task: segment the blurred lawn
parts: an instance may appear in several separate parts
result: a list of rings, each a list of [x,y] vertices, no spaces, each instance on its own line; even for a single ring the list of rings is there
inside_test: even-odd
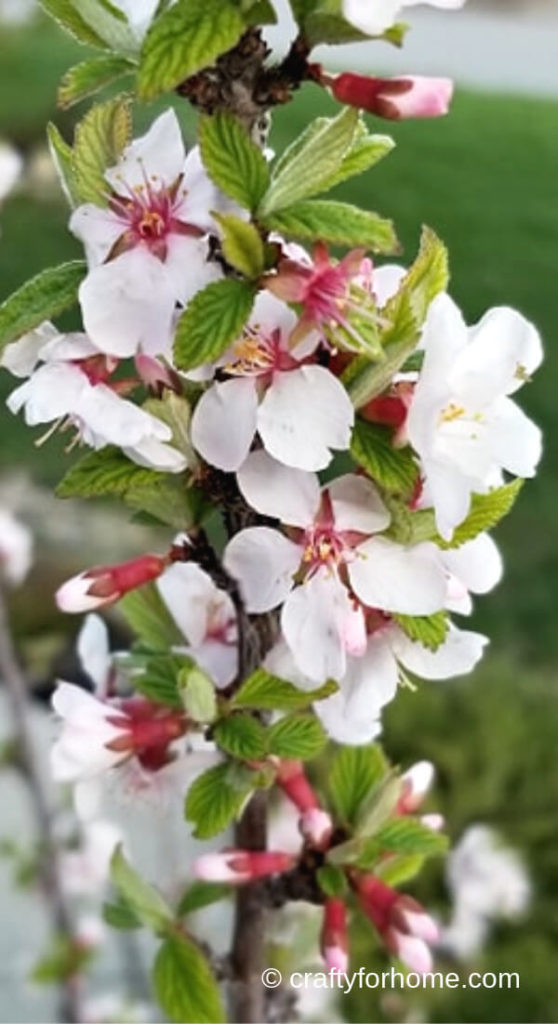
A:
[[[548,356],[545,368],[521,396],[522,403],[546,431],[546,457],[539,478],[527,486],[514,514],[497,533],[506,555],[507,581],[495,594],[480,602],[476,625],[491,634],[494,655],[472,681],[454,686],[425,685],[416,697],[405,693],[387,715],[386,743],[394,758],[430,757],[441,766],[441,796],[454,836],[473,819],[500,824],[507,837],[528,851],[536,882],[535,913],[528,927],[502,930],[482,969],[523,971],[521,993],[448,993],[431,1008],[432,1020],[558,1020],[557,984],[552,963],[558,937],[558,904],[555,888],[558,866],[558,769],[555,756],[558,715],[554,669],[558,662],[558,635],[553,614],[558,601],[558,477],[554,469],[558,455],[556,384],[558,380],[555,317],[558,205],[556,201],[558,110],[554,103],[460,92],[449,119],[397,125],[375,124],[376,130],[393,132],[399,147],[381,166],[341,190],[338,194],[394,218],[409,261],[416,250],[422,221],[431,225],[450,247],[453,276],[452,292],[472,322],[490,305],[511,303],[536,322],[545,337]],[[0,29],[0,132],[29,152],[43,139],[45,121],[53,116],[69,135],[73,116],[55,112],[55,86],[70,62],[83,59],[85,52],[63,38],[56,29],[41,23],[24,33]],[[41,268],[77,255],[80,249],[65,229],[67,212],[62,202],[42,201],[21,193],[7,203],[0,217],[0,299]],[[38,480],[53,481],[62,475],[65,459],[56,439],[37,452],[29,431],[2,410],[0,468],[25,464]],[[272,143],[279,149],[312,117],[335,110],[334,105],[315,88],[310,86],[276,116]],[[424,898],[435,901],[442,894],[438,869],[421,883]],[[354,1019],[369,1021],[372,1003],[351,1002]],[[192,113],[180,107],[187,131],[192,128]],[[6,394],[11,381],[0,378],[0,394]],[[138,117],[142,122],[155,111],[153,107]]]

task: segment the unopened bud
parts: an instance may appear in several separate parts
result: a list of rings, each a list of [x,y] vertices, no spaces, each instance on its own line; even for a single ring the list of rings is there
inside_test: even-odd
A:
[[[398,813],[404,815],[414,813],[421,805],[432,785],[435,777],[435,769],[433,764],[426,759],[413,765],[402,777],[402,793],[397,806]]]
[[[300,830],[302,835],[308,844],[315,849],[320,850],[326,850],[329,846],[333,832],[333,823],[330,815],[325,811],[319,808],[312,808],[302,814],[300,820]]]
[[[327,970],[345,973],[348,968],[348,943],[347,912],[345,903],[342,899],[333,898],[326,901],[324,908],[324,915],[321,936],[321,951]]]
[[[267,851],[257,852],[241,850],[231,850],[220,853],[209,853],[201,856],[194,863],[194,875],[201,880],[211,882],[235,884],[242,884],[275,874],[282,873],[291,869],[296,864],[296,858],[292,855],[281,852]]]
[[[320,809],[319,801],[317,796],[306,776],[302,763],[298,761],[281,761],[278,767],[276,779],[277,783],[282,789],[285,794],[294,804],[302,814],[313,809]]]
[[[328,77],[325,80],[332,90],[333,94],[339,101],[388,119],[396,120],[410,118],[432,118],[447,115],[453,94],[453,82],[446,78],[434,78],[412,75],[386,79],[371,77],[350,73],[344,73],[334,78]]]
[[[56,592],[56,602],[61,611],[68,613],[84,613],[112,603],[118,600],[128,592],[160,576],[167,566],[167,559],[154,555],[145,555],[127,562],[108,567],[94,567],[66,581]]]

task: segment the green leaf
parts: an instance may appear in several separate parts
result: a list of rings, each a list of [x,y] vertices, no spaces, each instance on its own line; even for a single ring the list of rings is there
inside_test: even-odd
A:
[[[275,24],[277,23],[277,15],[270,0],[241,0],[241,8],[244,16],[248,24],[257,26]]]
[[[375,165],[392,151],[395,146],[394,140],[389,136],[377,134],[370,135],[366,132],[357,137],[353,145],[344,158],[337,172],[328,181],[326,186],[328,190],[345,181],[361,174]]]
[[[223,112],[215,115],[201,117],[199,125],[199,142],[202,159],[207,172],[214,182],[224,193],[237,201],[240,205],[253,212],[257,208],[269,185],[270,173],[267,161],[261,150],[251,138],[242,124],[231,114]]]
[[[319,886],[327,897],[332,898],[337,898],[345,896],[348,891],[348,885],[347,878],[344,871],[334,864],[326,864],[318,869],[316,876]]]
[[[195,665],[184,669],[180,673],[178,679],[178,687],[185,711],[193,721],[201,723],[210,723],[214,721],[217,715],[217,702],[214,684],[207,674]]]
[[[347,107],[336,118],[320,119],[316,130],[311,127],[305,134],[307,140],[300,144],[294,143],[284,157],[278,170],[273,173],[268,191],[263,198],[258,215],[264,219],[269,215],[326,190],[329,186],[328,182],[338,173],[344,158],[352,147],[360,116],[355,108]]]
[[[116,55],[110,55],[91,59],[74,66],[67,71],[63,78],[58,91],[58,103],[64,110],[88,97],[95,94],[106,86],[116,81],[126,74],[132,73],[135,65],[127,58]]]
[[[448,836],[433,830],[415,818],[407,816],[399,816],[389,821],[375,834],[374,839],[383,852],[419,855],[426,857],[445,853],[448,848]]]
[[[357,836],[367,838],[375,833],[394,812],[402,791],[402,780],[392,770],[376,784],[363,801],[360,807],[355,824],[355,832]]]
[[[134,912],[124,900],[118,902],[104,903],[102,910],[103,920],[112,927],[119,930],[133,930],[142,927],[142,923]]]
[[[194,836],[200,839],[211,838],[226,829],[239,815],[243,806],[253,787],[253,772],[244,772],[231,773],[229,764],[225,763],[214,766],[194,780],[186,797],[185,808],[186,818],[195,825]]]
[[[76,186],[82,201],[104,206],[107,202],[108,184],[104,177],[106,170],[116,165],[131,137],[131,102],[129,98],[116,97],[104,103],[93,106],[76,126],[73,153],[73,164]]]
[[[268,730],[268,745],[270,753],[280,757],[296,760],[309,760],[318,755],[326,744],[327,739],[321,723],[311,714],[295,714],[281,719]]]
[[[141,587],[131,591],[122,598],[118,606],[126,621],[141,642],[150,649],[167,652],[169,648],[184,641],[155,584],[149,583]]]
[[[137,873],[124,856],[120,844],[111,857],[110,874],[111,882],[123,898],[125,902],[143,925],[157,933],[161,933],[166,930],[173,919],[173,912],[160,893]]]
[[[233,757],[244,760],[251,761],[259,760],[265,756],[267,749],[267,742],[266,731],[260,722],[248,715],[235,715],[218,722],[214,732],[214,740],[220,748]]]
[[[23,285],[0,305],[0,351],[8,344],[48,320],[54,318],[77,302],[78,288],[86,273],[86,264],[82,261],[74,261],[43,271]]]
[[[333,695],[338,689],[337,683],[330,681],[319,688],[311,691],[302,691],[289,682],[268,673],[263,669],[258,669],[250,676],[245,681],[233,698],[230,706],[237,707],[244,707],[265,710],[275,710],[288,711],[301,710],[308,707],[313,703]]]
[[[450,622],[448,612],[441,611],[428,616],[410,616],[396,613],[393,617],[405,634],[414,642],[418,642],[431,651],[436,651],[445,641],[449,632]]]
[[[73,151],[71,146],[65,141],[54,123],[49,122],[47,126],[47,139],[51,158],[53,162],[64,194],[71,208],[75,208],[79,203],[79,195],[77,189],[73,167]]]
[[[376,864],[374,872],[378,877],[388,885],[395,888],[411,880],[419,874],[423,867],[425,858],[419,855],[413,854],[400,854],[386,857]]]
[[[160,522],[186,532],[201,522],[208,507],[201,492],[191,486],[189,478],[182,474],[164,474],[152,473],[150,478],[133,482],[122,497],[129,507],[148,514]]]
[[[347,747],[340,749],[336,754],[329,775],[329,789],[332,801],[341,824],[348,826],[354,825],[362,805],[371,791],[386,774],[388,766],[381,749],[376,745],[369,746]]]
[[[41,6],[63,29],[80,43],[103,49],[108,49],[106,41],[94,30],[75,8],[72,0],[40,0]]]
[[[153,983],[156,996],[165,1014],[178,1024],[219,1024],[225,1020],[225,1013],[221,1001],[218,986],[207,961],[198,947],[181,934],[174,934],[166,939],[158,952],[153,969]]]
[[[321,240],[326,243],[343,245],[349,247],[363,247],[379,253],[390,254],[398,251],[398,244],[392,222],[374,213],[362,210],[349,204],[331,200],[309,200],[297,203],[263,218],[267,227],[286,235],[310,241]]]
[[[233,278],[225,278],[211,284],[197,294],[190,302],[178,322],[174,347],[175,365],[180,369],[191,369],[204,363],[216,361],[233,341],[238,339],[241,335],[251,312],[257,290],[255,286],[246,281]]]
[[[193,883],[186,891],[181,898],[178,908],[178,915],[187,915],[195,912],[223,899],[231,897],[231,887],[220,883],[212,883],[199,880]]]
[[[161,398],[150,397],[143,405],[144,409],[168,425],[172,432],[171,444],[185,455],[191,468],[197,467],[197,457],[190,440],[190,430],[191,410],[190,405],[186,397],[166,388]]]
[[[233,0],[179,0],[176,4],[155,20],[143,43],[138,80],[138,90],[141,100],[151,100],[163,92],[172,90],[182,82],[201,70],[214,64],[217,58],[235,46],[246,28],[246,23]]]
[[[79,460],[69,469],[56,489],[56,493],[59,498],[83,498],[113,496],[124,497],[129,488],[142,483],[157,485],[164,475],[142,467],[128,459],[118,447],[107,446],[101,450],[88,453]]]
[[[222,229],[222,246],[223,254],[228,264],[249,279],[256,279],[263,273],[265,261],[264,245],[261,237],[254,225],[230,214],[213,214]]]
[[[355,407],[360,408],[387,388],[397,373],[417,346],[429,307],[434,298],[447,288],[449,277],[447,251],[444,245],[429,228],[424,227],[418,256],[402,282],[396,295],[391,298],[382,311],[382,318],[388,322],[381,335],[384,357],[380,362],[371,363],[364,357],[354,360],[342,377]]]
[[[109,0],[73,0],[74,4],[79,10],[80,15],[87,23],[92,30],[101,37],[111,50],[131,55],[136,54],[139,47],[137,36],[132,29],[123,11]]]
[[[473,539],[483,532],[494,528],[512,509],[524,483],[523,479],[516,479],[511,483],[494,489],[485,494],[473,494],[471,500],[471,509],[465,521],[456,528],[451,541],[447,542],[438,536],[434,538],[439,546],[445,549],[456,548]]]
[[[351,445],[351,454],[355,460],[380,487],[392,493],[408,498],[412,496],[420,475],[419,469],[410,448],[395,448],[392,441],[392,432],[389,428],[367,422],[357,417],[355,424]]]
[[[195,668],[195,664],[192,659],[185,655],[165,653],[142,657],[141,653],[131,655],[134,660],[138,657],[144,662],[144,670],[134,675],[133,682],[136,690],[152,701],[183,711],[184,706],[179,687],[179,680],[181,673],[192,672]]]

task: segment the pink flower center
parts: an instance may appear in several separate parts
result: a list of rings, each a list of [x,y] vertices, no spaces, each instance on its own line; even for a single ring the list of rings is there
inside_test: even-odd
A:
[[[302,562],[310,575],[323,567],[336,568],[346,560],[347,547],[343,535],[335,530],[333,526],[316,524],[305,532],[303,544],[304,548]]]
[[[170,187],[156,183],[154,176],[150,179],[145,175],[145,183],[132,188],[121,182],[127,194],[113,194],[110,198],[110,206],[122,224],[123,233],[116,243],[113,255],[118,255],[122,252],[141,244],[148,247],[152,254],[164,261],[167,254],[167,244],[169,236],[173,234],[200,236],[203,232],[199,229],[180,220],[178,216],[180,204],[187,195],[187,190],[181,187],[181,177]]]
[[[274,373],[280,371],[287,371],[296,368],[301,364],[292,357],[284,345],[281,332],[278,328],[268,334],[257,326],[246,328],[244,335],[233,345],[231,358],[224,368],[227,373],[236,376],[249,376],[263,378],[271,378]]]

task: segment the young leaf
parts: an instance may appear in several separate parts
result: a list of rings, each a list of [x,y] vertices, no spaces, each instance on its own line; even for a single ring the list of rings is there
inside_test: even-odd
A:
[[[65,141],[54,123],[49,122],[47,126],[47,138],[50,155],[55,167],[64,195],[72,209],[79,205],[79,195],[77,189],[73,167],[73,151],[71,146]]]
[[[371,791],[385,775],[387,771],[387,763],[378,745],[350,747],[341,748],[336,754],[329,775],[329,792],[338,817],[342,825],[354,825],[362,805]]]
[[[262,218],[267,227],[293,237],[311,241],[319,239],[327,243],[343,245],[349,247],[363,247],[379,253],[391,254],[397,251],[398,244],[392,222],[374,213],[362,210],[352,205],[331,200],[309,200],[300,202]]]
[[[105,171],[116,164],[131,137],[131,102],[129,98],[116,97],[104,103],[93,106],[76,126],[73,150],[73,164],[76,186],[82,201],[104,206],[107,202],[106,197],[109,187],[104,177]]]
[[[218,986],[207,961],[198,947],[183,935],[176,933],[166,939],[158,952],[153,969],[153,983],[156,996],[166,1016],[178,1024],[220,1024],[225,1021],[225,1013],[221,1001]]]
[[[149,479],[137,480],[127,489],[123,499],[130,508],[146,513],[158,521],[179,530],[189,530],[203,519],[207,506],[201,492],[191,486],[188,478],[183,474],[163,474],[153,473]]]
[[[76,9],[72,0],[40,0],[41,6],[63,29],[80,43],[102,49],[109,49],[106,42],[88,23]]]
[[[23,285],[0,305],[0,351],[8,344],[47,320],[54,318],[77,302],[79,285],[85,276],[87,267],[83,261],[74,261],[43,271]]]
[[[203,839],[211,838],[224,830],[237,818],[245,801],[253,787],[253,772],[231,774],[229,763],[224,763],[212,767],[197,778],[192,784],[187,795],[185,805],[185,817],[196,826],[193,833],[196,838]]]
[[[220,883],[212,883],[199,880],[192,883],[183,895],[180,901],[177,911],[179,915],[187,915],[193,913],[225,898],[231,897],[231,887]]]
[[[365,469],[368,475],[383,489],[406,498],[412,495],[419,478],[419,469],[410,448],[395,448],[392,442],[392,433],[389,428],[367,422],[357,417],[351,443],[351,453],[356,462]]]
[[[101,450],[90,452],[77,461],[68,471],[56,489],[56,493],[59,498],[84,498],[110,496],[124,497],[129,488],[142,483],[157,485],[164,475],[142,467],[128,459],[121,450],[113,446],[107,446]]]
[[[138,39],[129,24],[126,15],[117,5],[109,0],[73,0],[74,4],[79,10],[81,16],[95,33],[101,37],[112,51],[130,55],[134,55],[138,49]]]
[[[265,261],[264,245],[261,237],[254,225],[230,214],[214,214],[221,228],[223,254],[228,264],[249,279],[256,279],[263,273]]]
[[[158,891],[140,876],[124,857],[120,844],[111,857],[110,874],[111,882],[123,898],[125,902],[143,925],[157,933],[163,933],[173,919],[173,914],[171,909]]]
[[[494,528],[511,510],[524,484],[524,480],[516,479],[511,483],[494,489],[485,494],[472,494],[471,509],[465,521],[456,528],[451,541],[447,542],[438,537],[435,538],[438,545],[445,549],[455,548],[473,539],[483,532]]]
[[[316,701],[322,700],[338,691],[337,683],[330,681],[319,688],[311,691],[302,691],[289,682],[268,673],[263,669],[258,669],[243,683],[231,702],[231,706],[268,710],[294,711],[306,708]]]
[[[214,685],[209,676],[194,664],[186,668],[182,669],[178,678],[178,688],[185,711],[193,721],[201,723],[210,723],[214,721],[217,715],[217,703]]]
[[[316,876],[319,886],[327,897],[332,898],[337,898],[345,896],[348,890],[348,884],[345,872],[340,868],[333,864],[325,864],[318,869]]]
[[[166,652],[171,647],[184,641],[175,623],[154,584],[150,583],[131,591],[122,598],[118,606],[126,621],[143,645],[153,650],[159,650]]]
[[[254,285],[246,281],[234,278],[225,278],[211,284],[197,294],[188,305],[178,323],[175,337],[174,354],[176,366],[180,369],[191,369],[204,363],[214,361],[219,358],[230,344],[239,338],[250,315],[257,291]]]
[[[106,86],[118,80],[123,76],[132,72],[135,66],[129,59],[116,55],[93,58],[76,65],[68,70],[63,78],[58,91],[58,102],[60,107],[67,109],[84,99],[95,94]]]
[[[398,854],[383,858],[375,864],[374,872],[378,877],[388,885],[395,888],[411,880],[419,874],[423,867],[425,858],[416,854]]]
[[[311,714],[295,714],[283,718],[272,726],[268,732],[268,745],[270,753],[280,757],[296,760],[308,760],[318,755],[326,744],[327,739],[321,723]]]
[[[248,210],[254,212],[258,206],[269,185],[270,175],[268,164],[261,150],[251,138],[241,123],[232,115],[224,111],[213,116],[205,116],[200,119],[199,132],[199,142],[202,159],[207,172],[214,182],[222,191]]]
[[[350,150],[356,133],[359,117],[358,110],[348,107],[333,119],[321,119],[316,130],[306,130],[307,141],[298,147],[296,143],[291,147],[292,158],[285,157],[278,171],[272,174],[269,188],[259,208],[259,215],[263,218],[275,212],[292,206],[299,201],[320,193],[329,187],[328,183],[339,170],[344,158]]]
[[[117,902],[105,903],[102,909],[103,920],[112,927],[119,930],[134,930],[142,927],[142,923],[137,916],[125,901],[122,900]]]
[[[265,756],[267,748],[267,740],[265,728],[254,718],[248,715],[235,715],[218,722],[214,732],[214,740],[220,748],[233,757],[243,760],[250,761],[259,760]]]
[[[136,690],[149,699],[153,701],[181,711],[184,707],[179,688],[179,679],[182,672],[186,673],[195,669],[195,663],[185,655],[164,653],[145,658],[145,670],[134,676],[134,685]]]
[[[402,816],[390,819],[375,835],[374,840],[383,852],[419,855],[426,857],[447,852],[448,846],[448,836],[433,830],[415,818]]]
[[[450,624],[449,616],[446,612],[441,611],[428,616],[414,616],[395,614],[394,619],[406,635],[414,642],[418,642],[431,651],[435,651],[443,644],[447,637]]]
[[[372,167],[390,153],[395,146],[394,140],[389,136],[377,134],[369,135],[366,131],[362,134],[357,136],[351,148],[344,158],[338,170],[327,182],[326,186],[327,190],[331,189],[345,181],[361,174]]]
[[[142,48],[138,81],[138,90],[141,100],[151,100],[163,92],[172,90],[182,82],[204,68],[211,66],[218,57],[235,46],[246,28],[246,23],[234,0],[180,0],[156,19],[147,34]]]

